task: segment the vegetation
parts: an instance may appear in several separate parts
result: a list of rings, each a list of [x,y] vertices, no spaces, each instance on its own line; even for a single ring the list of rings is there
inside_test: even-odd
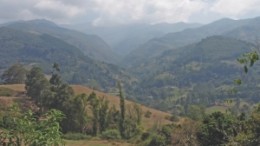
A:
[[[35,115],[33,115],[32,111],[24,112],[26,113],[21,113],[17,107],[12,107],[10,110],[3,115],[1,123],[0,144],[3,145],[15,145],[19,146],[23,145],[27,146],[36,145],[63,145],[63,141],[61,137],[59,122],[63,117],[63,114],[59,111],[55,110],[51,110],[49,111],[45,114],[40,117],[35,118]]]
[[[21,64],[15,64],[11,66],[11,67],[4,71],[4,72],[1,77],[2,82],[5,84],[21,84],[25,82],[26,74],[27,71],[26,70]]]

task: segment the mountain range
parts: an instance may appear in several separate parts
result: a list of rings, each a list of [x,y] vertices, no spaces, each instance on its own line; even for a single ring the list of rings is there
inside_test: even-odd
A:
[[[178,88],[186,91],[184,96],[188,96],[192,92],[197,92],[201,89],[195,88],[201,86],[211,87],[216,91],[214,97],[219,97],[219,90],[223,85],[232,86],[234,79],[241,75],[242,70],[240,65],[236,61],[240,56],[256,47],[260,32],[260,17],[248,19],[234,20],[225,18],[205,25],[180,23],[176,24],[143,25],[129,26],[121,26],[110,28],[106,27],[100,28],[86,27],[89,29],[88,34],[81,32],[59,26],[49,21],[43,20],[19,21],[0,25],[0,42],[1,70],[5,69],[13,63],[20,62],[28,66],[31,66],[36,64],[42,66],[47,74],[51,72],[50,68],[51,64],[55,62],[61,65],[63,77],[71,83],[87,85],[110,92],[115,91],[117,81],[121,81],[126,89],[126,93],[128,97],[155,106],[158,100],[173,97],[176,93],[172,91]],[[109,40],[106,43],[102,38]],[[257,73],[252,74],[255,78]],[[103,35],[100,38],[97,34]],[[254,82],[259,81],[256,78]]]
[[[112,63],[117,63],[119,60],[119,56],[114,52],[112,50],[106,42],[102,40],[99,36],[95,35],[91,35],[68,29],[61,27],[50,21],[49,21],[42,19],[35,19],[37,20],[24,21],[20,21],[6,24],[5,27],[11,28],[22,31],[29,32],[33,34],[47,34],[57,38],[67,43],[80,49],[84,54],[93,59],[107,62]]]
[[[255,42],[259,35],[259,31],[260,17],[256,17],[258,18],[235,20],[225,18],[197,28],[192,28],[177,32],[167,34],[159,38],[155,38],[150,40],[139,47],[127,55],[124,59],[123,63],[124,65],[133,66],[140,64],[142,62],[149,60],[150,58],[158,56],[167,50],[175,49],[181,47],[194,43],[201,41],[204,38],[215,35],[221,35],[235,38],[251,42]],[[133,59],[135,61],[129,61]]]
[[[188,28],[194,28],[199,26],[202,24],[192,23],[188,23],[181,22],[177,23],[173,23],[173,24],[166,23],[152,24],[154,25],[148,24],[128,24],[117,26],[94,26],[90,24],[80,24],[68,26],[65,27],[76,29],[79,31],[84,32],[90,34],[95,34],[101,37],[102,38],[110,45],[113,50],[122,56],[126,55],[144,43],[151,39],[156,37],[160,37],[168,33],[181,31]]]

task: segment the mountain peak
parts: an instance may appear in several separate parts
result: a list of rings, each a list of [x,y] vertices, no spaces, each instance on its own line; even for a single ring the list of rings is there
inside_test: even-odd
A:
[[[44,19],[32,19],[34,20],[23,21],[23,23],[27,23],[37,25],[42,25],[55,26],[56,27],[57,26],[54,22]]]

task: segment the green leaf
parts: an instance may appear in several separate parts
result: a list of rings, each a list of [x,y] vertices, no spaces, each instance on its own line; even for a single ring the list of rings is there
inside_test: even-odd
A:
[[[241,79],[237,79],[233,81],[238,85],[241,85],[242,83]]]

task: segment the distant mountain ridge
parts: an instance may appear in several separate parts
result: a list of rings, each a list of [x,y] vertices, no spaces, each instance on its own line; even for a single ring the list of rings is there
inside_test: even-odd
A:
[[[241,67],[236,60],[244,53],[249,52],[254,45],[250,43],[232,38],[225,37],[221,36],[212,36],[201,40],[200,42],[189,45],[178,49],[170,50],[166,51],[160,55],[140,64],[130,69],[141,79],[136,92],[144,97],[164,98],[166,94],[168,96],[173,96],[171,94],[172,88],[176,87],[181,88],[191,88],[199,84],[207,84],[205,85],[213,84],[216,86],[226,84],[233,84],[234,79],[238,77],[242,71]],[[137,90],[142,88],[143,89],[139,91]]]
[[[202,27],[187,29],[179,32],[171,33],[167,34],[162,37],[154,39],[152,39],[142,45],[137,49],[133,51],[128,55],[125,58],[123,62],[125,65],[132,66],[138,65],[140,63],[146,61],[155,56],[158,56],[167,50],[176,49],[183,46],[198,42],[199,41],[204,38],[214,35],[220,35],[232,37],[243,40],[247,41],[246,37],[255,37],[259,36],[258,33],[251,33],[255,35],[248,36],[238,35],[237,36],[238,31],[242,31],[242,28],[246,28],[248,27],[252,29],[252,25],[255,26],[255,29],[250,31],[255,32],[259,32],[260,21],[258,21],[260,17],[257,17],[257,18],[237,20],[234,20],[226,18],[216,21],[206,25],[200,26]],[[129,60],[136,60],[133,62],[129,63]]]
[[[110,45],[113,50],[123,56],[127,55],[128,53],[137,48],[142,44],[151,39],[156,37],[160,37],[170,32],[176,32],[181,31],[187,28],[194,28],[200,26],[200,24],[194,23],[188,23],[181,22],[177,23],[173,23],[173,24],[168,23],[152,24],[154,25],[146,24],[131,24],[115,26],[93,26],[90,24],[86,24],[67,26],[67,27],[79,30],[79,31],[87,33],[99,35],[101,37]]]
[[[63,40],[63,41],[80,49],[84,54],[93,59],[103,61],[110,63],[116,63],[120,60],[119,59],[118,55],[114,52],[112,50],[106,42],[104,41],[99,37],[95,35],[89,35],[79,32],[76,31],[63,28],[50,21],[42,19],[35,19],[37,20],[24,21],[20,21],[9,23],[3,26],[7,27],[27,32],[37,34],[48,34],[59,39]]]

